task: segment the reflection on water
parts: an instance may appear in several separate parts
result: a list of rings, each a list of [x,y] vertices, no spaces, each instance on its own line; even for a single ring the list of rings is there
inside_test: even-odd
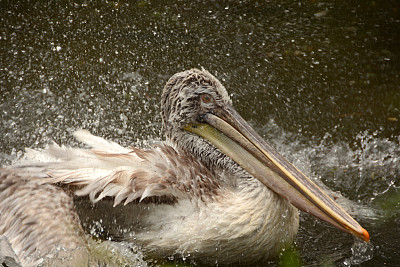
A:
[[[25,147],[41,147],[53,140],[59,143],[76,144],[71,133],[78,128],[89,129],[92,133],[115,140],[124,145],[146,145],[146,140],[161,140],[159,101],[162,86],[172,74],[187,68],[204,66],[218,77],[232,94],[236,108],[271,143],[310,176],[320,178],[325,184],[361,206],[373,208],[374,216],[359,216],[360,223],[370,232],[373,249],[372,259],[364,258],[363,266],[395,265],[400,251],[399,193],[400,73],[399,55],[400,25],[400,7],[397,1],[349,1],[345,3],[310,1],[288,1],[264,1],[169,2],[167,6],[163,1],[116,1],[96,2],[64,1],[35,3],[10,1],[0,7],[0,124],[0,163],[5,166],[22,155]],[[339,264],[350,263],[355,250],[352,238],[304,214],[296,244],[304,264],[320,262],[327,258]]]

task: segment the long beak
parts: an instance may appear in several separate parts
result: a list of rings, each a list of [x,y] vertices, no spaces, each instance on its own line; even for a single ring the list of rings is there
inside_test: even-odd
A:
[[[201,115],[200,120],[204,123],[196,124],[188,124],[184,129],[188,131],[203,137],[209,141],[232,159],[252,175],[258,179],[266,186],[298,208],[313,215],[318,218],[327,222],[344,231],[352,234],[368,242],[369,238],[368,232],[363,228],[346,212],[315,184],[262,139],[232,107],[229,106],[212,111],[213,113],[206,113]]]

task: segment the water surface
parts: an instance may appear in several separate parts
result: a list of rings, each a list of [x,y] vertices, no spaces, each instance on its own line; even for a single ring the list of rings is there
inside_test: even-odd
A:
[[[400,257],[400,188],[400,76],[400,4],[396,1],[322,1],[286,1],[167,1],[74,1],[4,2],[0,8],[0,138],[0,162],[3,167],[22,155],[25,147],[43,147],[51,141],[66,144],[76,144],[71,133],[80,127],[125,145],[145,145],[147,140],[162,140],[159,100],[163,85],[173,73],[194,67],[204,67],[221,80],[231,94],[236,108],[264,137],[307,174],[360,205],[378,210],[378,214],[368,215],[368,208],[358,219],[371,235],[371,245],[365,250],[352,237],[302,213],[301,229],[295,243],[303,265],[330,263],[341,266],[360,264],[364,266],[396,266]]]

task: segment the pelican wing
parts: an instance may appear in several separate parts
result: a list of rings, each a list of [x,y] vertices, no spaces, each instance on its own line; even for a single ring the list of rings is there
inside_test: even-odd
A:
[[[41,178],[31,176],[27,173],[18,172],[8,169],[0,169],[0,242],[2,239],[1,249],[5,245],[9,244],[10,248],[15,254],[15,260],[19,259],[21,266],[36,266],[42,261],[44,257],[50,253],[56,252],[61,247],[66,251],[71,252],[71,255],[87,255],[86,245],[86,240],[77,215],[74,209],[74,205],[72,199],[62,190],[53,185],[41,183]],[[56,257],[56,253],[52,256]]]
[[[145,150],[134,148],[128,149],[99,137],[94,136],[86,131],[78,131],[75,135],[78,139],[91,147],[91,149],[71,148],[54,144],[45,150],[39,151],[30,151],[31,156],[38,158],[38,152],[41,158],[45,158],[46,162],[33,166],[37,168],[42,168],[41,172],[46,172],[47,177],[46,182],[56,183],[73,186],[76,196],[88,196],[94,203],[108,197],[114,198],[114,206],[124,202],[124,206],[133,201],[149,200],[174,202],[178,199],[195,197],[200,199],[215,196],[220,186],[214,174],[191,155],[183,151],[179,151],[168,145],[159,145],[150,150]]]

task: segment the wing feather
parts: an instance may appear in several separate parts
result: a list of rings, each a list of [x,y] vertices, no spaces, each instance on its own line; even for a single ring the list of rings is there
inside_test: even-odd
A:
[[[48,148],[40,151],[36,150],[29,151],[29,156],[44,159],[42,163],[20,165],[19,168],[30,168],[34,166],[36,170],[41,170],[42,174],[37,176],[46,177],[45,182],[72,186],[75,190],[75,194],[79,196],[87,196],[95,203],[107,197],[114,198],[114,207],[122,202],[126,205],[134,201],[153,200],[157,201],[161,198],[174,202],[179,199],[191,198],[195,197],[202,198],[216,194],[220,185],[217,181],[215,174],[207,169],[202,163],[189,154],[164,144],[159,145],[149,150],[134,148],[127,149],[113,142],[92,135],[87,131],[81,130],[75,133],[75,137],[92,148],[89,149],[65,147],[54,144]]]

